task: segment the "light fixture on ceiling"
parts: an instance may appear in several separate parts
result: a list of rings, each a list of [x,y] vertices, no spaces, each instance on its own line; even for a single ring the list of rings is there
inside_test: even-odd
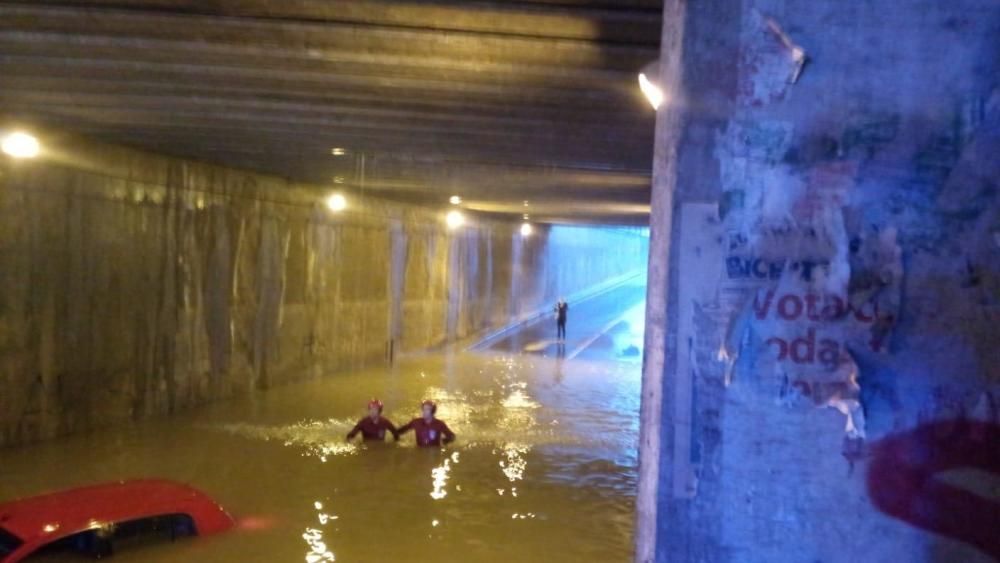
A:
[[[0,147],[4,153],[14,158],[21,158],[23,159],[36,157],[40,151],[40,145],[36,137],[25,132],[18,131],[7,134],[3,138]]]
[[[659,62],[658,60],[646,65],[638,75],[638,81],[641,90],[653,108],[657,110],[664,100],[664,95],[659,78]]]
[[[342,156],[346,154],[346,148],[336,147],[331,149],[331,154],[335,156]]]
[[[524,200],[523,205],[525,207],[529,207],[529,203],[528,200]]]
[[[462,201],[463,201],[461,197],[457,195],[452,195],[449,199],[450,204],[454,205],[458,205],[462,203]]]
[[[338,184],[342,184],[345,182],[345,178],[342,176],[335,176],[334,179],[334,183]]]
[[[464,215],[460,212],[456,210],[452,210],[446,214],[446,223],[449,229],[454,230],[460,227],[465,224],[465,219]]]
[[[531,235],[533,231],[533,228],[531,224],[525,221],[520,228],[520,233],[522,237],[527,237]]]
[[[336,193],[329,196],[326,200],[326,204],[329,209],[333,212],[337,213],[343,211],[347,206],[347,202],[345,197],[342,194]]]

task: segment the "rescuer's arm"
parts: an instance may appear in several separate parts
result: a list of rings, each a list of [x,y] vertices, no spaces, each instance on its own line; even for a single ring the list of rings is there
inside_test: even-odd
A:
[[[441,424],[441,432],[443,436],[443,443],[447,444],[455,440],[456,436],[448,427],[443,421]]]
[[[399,436],[413,429],[412,426],[413,422],[412,421],[398,428],[395,435],[397,440]]]
[[[395,442],[399,440],[400,430],[395,427],[392,422],[385,418],[385,425],[387,430],[392,433]]]
[[[346,440],[349,441],[353,439],[361,429],[362,421],[359,421],[354,427],[346,436]]]

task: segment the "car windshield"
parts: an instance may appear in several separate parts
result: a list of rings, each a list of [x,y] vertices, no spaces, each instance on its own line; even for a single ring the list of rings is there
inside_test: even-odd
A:
[[[12,553],[15,549],[21,545],[22,541],[12,534],[0,527],[0,561],[4,560],[8,554]]]

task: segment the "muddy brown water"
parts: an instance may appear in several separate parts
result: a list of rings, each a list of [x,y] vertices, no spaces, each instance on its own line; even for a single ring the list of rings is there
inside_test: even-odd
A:
[[[406,360],[394,366],[339,374],[166,418],[17,449],[0,450],[0,500],[103,481],[142,477],[162,477],[187,482],[209,493],[237,518],[239,527],[224,535],[167,542],[151,542],[118,550],[112,562],[429,561],[441,562],[626,561],[631,558],[636,478],[640,368],[637,361],[564,360],[527,356],[443,354]],[[411,432],[397,444],[345,444],[344,435],[364,413],[368,398],[380,396],[390,419],[400,425],[418,414],[420,400],[428,396],[439,402],[439,415],[458,435],[458,442],[442,449],[417,449]],[[80,561],[75,554],[54,554],[30,561]]]

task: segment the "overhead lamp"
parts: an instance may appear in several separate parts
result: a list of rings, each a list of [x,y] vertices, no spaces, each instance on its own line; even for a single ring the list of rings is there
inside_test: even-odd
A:
[[[459,195],[454,195],[449,198],[449,202],[453,205],[458,205],[462,203],[462,199]]]
[[[531,235],[533,231],[532,225],[528,222],[524,222],[520,228],[520,233],[522,237],[527,237]]]
[[[346,198],[341,194],[337,193],[329,196],[326,200],[326,204],[329,209],[333,212],[340,212],[346,209],[347,205]]]
[[[457,210],[453,210],[448,212],[446,216],[446,223],[449,229],[453,230],[458,228],[462,226],[465,222],[465,218],[463,214]]]
[[[346,148],[336,147],[331,149],[331,154],[335,156],[342,156],[346,154]]]
[[[30,134],[23,132],[17,131],[8,134],[3,137],[0,147],[4,153],[14,158],[34,158],[39,154],[40,146],[37,138]]]
[[[655,61],[645,66],[638,75],[638,81],[641,90],[653,108],[656,109],[661,105],[665,98],[659,79],[659,61]]]

